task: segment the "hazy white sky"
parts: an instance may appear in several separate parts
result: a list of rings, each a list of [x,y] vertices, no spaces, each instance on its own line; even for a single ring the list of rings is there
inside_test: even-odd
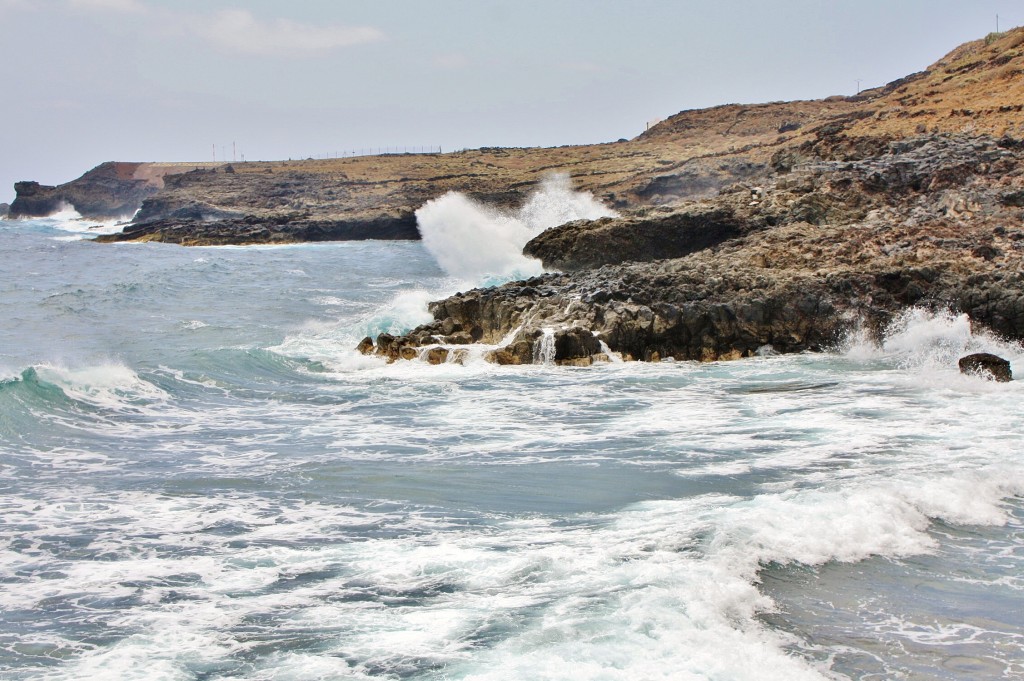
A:
[[[647,122],[686,109],[728,103],[823,97],[878,85],[922,69],[959,44],[994,31],[999,13],[1001,29],[1024,24],[1022,0],[514,0],[372,0],[0,0],[0,76],[6,96],[0,106],[0,201],[12,200],[14,180],[34,179],[50,185],[67,181],[105,160],[211,160],[213,144],[230,158],[232,141],[249,160],[309,157],[366,147],[435,145],[446,149],[485,146],[540,146],[610,141],[642,132]]]

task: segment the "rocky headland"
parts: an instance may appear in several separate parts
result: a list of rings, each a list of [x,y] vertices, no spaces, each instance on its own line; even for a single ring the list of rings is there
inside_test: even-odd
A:
[[[774,352],[793,352],[833,347],[854,328],[877,336],[899,312],[913,306],[966,313],[974,323],[1009,338],[1024,339],[1024,115],[1018,102],[1024,101],[1024,30],[962,46],[925,72],[864,95],[864,107],[819,121],[785,143],[777,143],[755,180],[723,186],[711,196],[624,211],[623,217],[568,223],[546,231],[527,244],[525,253],[562,272],[456,295],[430,305],[435,320],[402,336],[364,340],[359,349],[394,359],[421,357],[433,362],[458,358],[459,346],[478,342],[494,345],[487,358],[502,365],[548,361],[566,365],[587,365],[616,352],[626,359],[724,360]],[[667,129],[682,123],[669,119]]]

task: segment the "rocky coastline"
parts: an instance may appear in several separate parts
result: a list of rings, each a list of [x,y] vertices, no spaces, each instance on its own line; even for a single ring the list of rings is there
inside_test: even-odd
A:
[[[546,231],[528,243],[524,252],[559,272],[500,287],[463,292],[429,306],[435,320],[402,336],[365,339],[358,349],[389,359],[459,360],[458,347],[468,343],[489,343],[488,360],[501,364],[548,362],[582,367],[616,354],[625,360],[726,360],[762,354],[813,351],[836,346],[853,331],[878,338],[897,315],[911,307],[968,315],[973,324],[1010,339],[1024,339],[1024,108],[1018,104],[1024,94],[1024,31],[1019,29],[959,47],[927,70],[861,95],[862,106],[815,120],[795,118],[779,127],[777,143],[756,149],[764,169],[708,195],[633,209],[619,218],[571,222]],[[652,135],[662,137],[692,125],[697,113],[684,111]]]
[[[621,216],[560,224],[531,240],[523,251],[555,272],[494,288],[468,291],[431,304],[434,321],[402,335],[364,339],[358,349],[394,360],[459,361],[471,345],[486,344],[486,358],[501,365],[541,362],[580,366],[611,359],[707,361],[830,348],[853,330],[877,336],[902,309],[917,307],[968,314],[972,322],[1008,338],[1024,337],[1024,28],[962,45],[925,70],[857,95],[814,101],[725,106],[681,112],[629,141],[548,149],[481,149],[442,154],[414,154],[232,165],[104,164],[76,181],[55,188],[20,182],[11,217],[33,215],[66,201],[87,216],[133,209],[139,211],[123,231],[96,241],[162,241],[188,245],[277,243],[350,239],[418,239],[414,211],[432,199],[454,190],[493,207],[518,207],[548,173],[569,173],[576,188],[589,191]]]

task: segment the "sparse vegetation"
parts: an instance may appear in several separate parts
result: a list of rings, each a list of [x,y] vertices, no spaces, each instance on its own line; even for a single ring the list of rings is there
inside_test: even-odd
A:
[[[1006,36],[1006,32],[991,32],[985,37],[984,41],[986,46],[988,46],[1000,39]]]

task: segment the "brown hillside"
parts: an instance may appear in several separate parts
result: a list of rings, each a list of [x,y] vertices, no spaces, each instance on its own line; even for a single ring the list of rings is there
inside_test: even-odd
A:
[[[908,82],[865,103],[865,109],[874,109],[873,115],[858,122],[850,128],[849,134],[864,135],[884,135],[899,137],[928,132],[963,133],[1019,136],[1024,134],[1024,27],[961,45]]]

